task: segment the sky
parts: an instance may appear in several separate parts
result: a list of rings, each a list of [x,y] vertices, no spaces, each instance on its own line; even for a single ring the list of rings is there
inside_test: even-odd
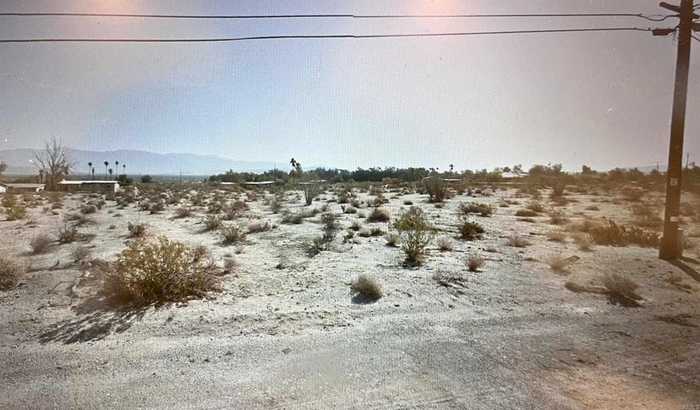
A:
[[[601,33],[547,34],[439,38],[286,40],[203,44],[116,44],[112,43],[0,44],[0,149],[38,148],[52,136],[70,147],[89,150],[137,149],[163,153],[213,154],[238,160],[287,162],[291,156],[306,164],[345,168],[377,166],[417,166],[465,169],[491,168],[514,164],[563,163],[566,169],[578,169],[585,163],[596,169],[666,164],[674,78],[676,43],[672,37],[656,37],[644,32]],[[0,17],[0,38],[64,37],[204,37],[283,34],[393,33],[533,29],[573,27],[666,26],[676,23],[652,23],[633,18],[453,19],[366,20],[348,19],[300,20],[173,20],[55,17]],[[648,0],[356,1],[157,1],[1,0],[0,11],[222,14],[348,13],[512,13],[621,12],[665,14],[656,0]],[[693,41],[688,99],[685,146],[693,161],[700,152],[700,51]]]

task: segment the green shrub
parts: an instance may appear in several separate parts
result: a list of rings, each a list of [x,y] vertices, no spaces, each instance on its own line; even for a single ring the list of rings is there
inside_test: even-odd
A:
[[[369,222],[389,222],[390,218],[390,215],[388,210],[384,208],[374,208],[371,212],[367,218],[368,223]]]
[[[608,221],[607,225],[599,225],[591,227],[588,232],[596,244],[603,245],[623,247],[632,244],[644,247],[658,247],[660,239],[659,234],[641,229],[633,226],[627,227],[619,225],[612,221]]]
[[[146,234],[147,230],[147,226],[143,223],[133,224],[130,221],[127,226],[128,232],[129,232],[129,236],[133,238],[143,238]]]
[[[395,221],[393,226],[397,231],[401,237],[401,247],[405,255],[405,265],[412,266],[420,265],[423,261],[425,255],[425,251],[434,234],[434,229],[427,221],[421,209],[414,206],[407,211],[401,214],[399,218]]]
[[[27,214],[26,207],[20,205],[16,205],[5,209],[7,210],[6,211],[6,216],[8,221],[12,221],[24,219],[25,218]]]
[[[447,189],[445,184],[442,178],[436,177],[428,177],[423,180],[425,191],[428,193],[430,202],[441,202],[445,200],[447,196]]]
[[[219,216],[213,215],[207,215],[203,220],[204,227],[204,231],[207,232],[216,230],[222,227],[222,220]]]
[[[216,288],[217,281],[211,270],[211,264],[193,249],[177,241],[171,241],[161,236],[155,243],[142,240],[132,241],[120,254],[105,276],[104,293],[124,302],[131,302],[139,304],[147,304],[159,302],[172,302],[203,297],[207,292]]]
[[[484,228],[478,223],[469,221],[464,218],[459,225],[460,239],[471,241],[471,240],[480,239],[482,234],[485,232]]]
[[[245,231],[239,226],[234,224],[223,226],[220,229],[221,236],[222,234],[224,244],[229,244],[238,243],[244,240],[246,235]]]
[[[492,215],[494,211],[494,207],[484,203],[471,202],[467,203],[461,203],[459,206],[459,212],[463,215],[478,214],[483,217],[488,217]]]

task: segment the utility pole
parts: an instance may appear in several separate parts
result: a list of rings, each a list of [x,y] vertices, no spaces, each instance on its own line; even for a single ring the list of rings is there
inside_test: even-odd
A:
[[[678,13],[679,21],[677,43],[677,54],[671,128],[671,132],[666,180],[666,195],[663,236],[661,242],[659,257],[666,260],[679,259],[682,255],[682,246],[679,228],[679,216],[681,193],[681,185],[683,146],[690,52],[691,44],[691,31],[693,27],[693,18],[697,17],[693,11],[693,0],[681,0],[680,6],[671,5],[663,2],[659,6]]]

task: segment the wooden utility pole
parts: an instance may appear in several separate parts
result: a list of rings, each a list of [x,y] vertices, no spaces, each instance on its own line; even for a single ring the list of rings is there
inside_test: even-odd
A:
[[[680,22],[678,29],[676,66],[670,141],[667,173],[666,178],[666,197],[663,235],[660,248],[659,257],[666,260],[675,259],[682,257],[682,246],[679,228],[679,216],[681,193],[681,185],[683,146],[690,52],[691,44],[691,33],[694,15],[693,8],[693,0],[681,0],[680,7],[661,2],[661,7],[677,12]]]

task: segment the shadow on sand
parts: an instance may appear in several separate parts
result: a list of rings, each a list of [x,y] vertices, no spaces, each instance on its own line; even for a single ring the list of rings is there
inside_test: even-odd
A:
[[[60,342],[66,344],[80,343],[90,341],[100,340],[113,333],[121,333],[129,329],[133,323],[141,320],[150,306],[139,307],[118,305],[105,297],[95,296],[87,299],[73,309],[78,317],[64,320],[51,325],[48,330],[39,335],[39,342],[43,344],[51,342]]]
[[[698,282],[700,282],[700,273],[696,269],[696,267],[700,267],[700,261],[689,257],[681,257],[680,259],[672,260],[667,261],[673,265],[684,271],[688,275],[690,276]],[[695,267],[690,265],[691,264],[695,265]]]

